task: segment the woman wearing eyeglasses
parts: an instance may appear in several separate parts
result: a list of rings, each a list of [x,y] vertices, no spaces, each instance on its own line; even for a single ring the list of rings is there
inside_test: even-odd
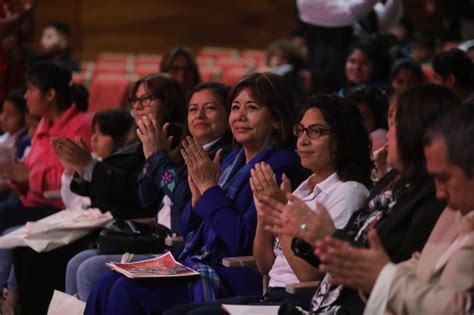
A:
[[[70,164],[77,174],[71,184],[71,190],[76,193],[91,197],[91,207],[96,207],[104,211],[111,211],[114,216],[122,218],[150,217],[155,215],[160,203],[148,204],[146,208],[140,205],[137,180],[145,161],[142,143],[137,137],[137,130],[133,129],[130,133],[127,146],[115,152],[104,161],[94,160],[89,151],[72,141],[65,139],[61,142],[61,150],[56,150],[56,153],[64,163]],[[130,90],[129,104],[135,121],[135,125],[140,126],[143,119],[154,118],[158,126],[162,126],[165,122],[169,122],[168,134],[175,136],[170,148],[175,148],[179,142],[185,119],[186,94],[182,86],[178,81],[167,74],[152,74],[139,79],[132,86]]]
[[[71,191],[91,198],[92,207],[96,207],[104,211],[111,211],[115,217],[126,218],[155,216],[160,204],[142,207],[139,201],[139,197],[137,179],[142,170],[145,161],[142,144],[136,136],[136,128],[130,130],[130,139],[124,141],[128,144],[102,161],[93,159],[90,153],[80,142],[67,139],[55,139],[54,144],[55,153],[60,158],[61,162],[75,171],[75,177],[71,184]],[[24,314],[37,314],[46,313],[53,290],[58,288],[59,279],[64,279],[64,271],[68,260],[83,248],[79,248],[75,242],[69,245],[46,254],[29,251],[23,251],[16,254],[15,263],[15,271],[18,276],[18,287],[21,287],[20,294],[20,300],[28,302],[21,305]],[[160,126],[165,122],[171,122],[171,126],[179,131],[185,117],[186,95],[182,86],[178,81],[167,74],[155,74],[141,78],[132,85],[129,101],[136,124],[145,116],[153,115]],[[175,134],[176,142],[179,142],[179,134]],[[169,132],[173,135],[173,129],[169,128]]]
[[[275,169],[276,179],[279,183],[283,172],[296,183],[300,183],[305,174],[299,164],[299,158],[292,147],[293,139],[291,134],[292,116],[291,98],[282,78],[275,74],[261,73],[247,76],[238,82],[232,89],[229,95],[230,105],[229,123],[234,139],[238,146],[221,161],[217,158],[211,160],[204,151],[193,139],[189,138],[183,143],[182,154],[188,168],[188,180],[192,194],[192,200],[183,211],[180,222],[180,229],[185,239],[185,246],[178,258],[182,263],[200,272],[200,277],[192,280],[187,284],[174,278],[166,282],[154,281],[138,281],[124,277],[117,273],[108,272],[98,279],[88,299],[85,314],[161,314],[164,310],[173,306],[192,302],[196,303],[221,297],[240,296],[261,293],[261,276],[247,268],[228,268],[223,266],[221,262],[224,257],[251,255],[257,220],[257,216],[249,181],[250,171],[256,163],[264,161]]]
[[[297,148],[303,167],[312,171],[312,175],[292,193],[313,210],[323,215],[329,215],[336,227],[344,227],[353,213],[366,199],[372,184],[370,175],[373,165],[370,156],[370,144],[369,137],[357,108],[336,95],[322,95],[310,99],[299,123],[293,125],[293,132],[297,139]],[[280,234],[275,234],[265,229],[266,224],[259,201],[266,195],[278,195],[278,188],[275,182],[269,180],[274,172],[268,166],[260,164],[256,166],[252,172],[251,182],[257,206],[258,219],[257,230],[253,251],[259,271],[270,276],[268,295],[272,298],[289,298],[284,290],[285,284],[318,280],[320,276],[315,268],[308,263],[295,256],[291,249],[291,237]],[[282,191],[290,192],[290,183],[286,182]],[[280,193],[284,203],[288,200]],[[305,230],[306,226],[302,225],[300,229]],[[318,206],[323,206],[327,211]]]
[[[293,195],[299,198],[312,210],[331,217],[335,225],[341,228],[345,226],[352,214],[367,198],[371,184],[370,175],[373,164],[370,158],[370,146],[369,137],[357,108],[339,97],[330,95],[322,95],[309,100],[300,122],[293,126],[293,133],[297,138],[297,150],[301,158],[302,166],[312,171],[312,175],[298,186]],[[266,196],[271,196],[286,204],[286,193],[290,193],[291,182],[284,176],[281,190],[277,185],[273,171],[269,164],[261,161],[252,169],[250,182],[256,207],[258,220],[253,247],[253,255],[260,273],[270,275],[269,288],[265,296],[239,297],[222,301],[228,304],[267,304],[281,304],[286,303],[302,305],[308,305],[311,300],[307,297],[290,294],[285,291],[286,284],[317,280],[322,277],[312,265],[294,255],[291,248],[292,238],[283,234],[274,234],[265,228],[267,223],[262,215],[260,200]],[[186,314],[192,310],[200,314],[226,314],[218,302],[217,305],[185,305],[176,307],[165,312],[166,315]],[[318,209],[318,204],[329,210]],[[300,226],[303,230],[308,227]]]

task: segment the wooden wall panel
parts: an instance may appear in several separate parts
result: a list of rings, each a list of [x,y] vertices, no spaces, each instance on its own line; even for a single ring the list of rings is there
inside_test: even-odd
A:
[[[255,0],[251,1],[225,0],[99,0],[68,0],[64,1],[48,0],[41,0],[37,13],[38,31],[36,43],[38,42],[42,27],[50,20],[61,20],[69,23],[73,31],[73,44],[76,57],[82,60],[93,60],[100,51],[111,51],[141,53],[163,53],[177,44],[185,45],[196,51],[203,46],[217,46],[243,48],[265,48],[272,40],[285,36],[297,26],[295,14],[294,0]],[[439,17],[425,17],[422,12],[422,0],[404,0],[407,14],[413,19],[418,29],[437,30]]]
[[[91,60],[101,51],[114,51],[152,53],[162,53],[177,44],[183,44],[194,50],[206,45],[242,48],[265,48],[273,39],[285,36],[297,25],[292,1],[278,0],[238,1],[196,0],[136,0],[132,1],[118,0],[73,0],[58,2],[51,0],[42,0],[38,12],[38,30],[50,19],[78,22],[71,23],[74,33],[74,43],[77,48],[75,52],[82,59]]]

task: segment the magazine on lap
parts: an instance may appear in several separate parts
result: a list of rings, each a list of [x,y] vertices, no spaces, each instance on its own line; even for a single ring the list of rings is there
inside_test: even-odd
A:
[[[117,263],[111,262],[106,264],[106,266],[113,270],[122,274],[129,278],[135,279],[144,278],[165,278],[180,277],[199,276],[200,274],[192,269],[177,262],[171,253],[168,252],[156,258],[130,263]]]

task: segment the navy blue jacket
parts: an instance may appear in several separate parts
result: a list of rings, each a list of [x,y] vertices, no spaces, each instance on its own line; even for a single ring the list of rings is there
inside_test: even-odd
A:
[[[226,257],[252,255],[252,248],[256,230],[257,220],[257,215],[249,182],[250,172],[241,178],[240,182],[234,182],[233,185],[236,189],[234,200],[231,200],[220,186],[216,185],[204,192],[195,208],[192,208],[190,204],[183,211],[180,224],[182,235],[186,236],[195,233],[203,222],[208,223],[217,235],[210,256],[205,263],[212,267],[217,273],[228,291],[232,295],[252,295],[261,294],[262,287],[261,275],[247,268],[230,268],[222,266],[222,259]],[[296,186],[306,178],[307,174],[301,166],[299,157],[294,150],[277,150],[273,149],[259,159],[254,159],[249,162],[250,166],[263,161],[271,165],[276,175],[277,182],[281,183],[281,176],[284,172],[290,179],[292,183]],[[233,150],[221,164],[221,172],[234,161],[240,150]],[[187,238],[186,248],[194,248],[185,257],[181,256],[182,260],[199,252],[201,243],[194,247],[187,244],[192,241]]]

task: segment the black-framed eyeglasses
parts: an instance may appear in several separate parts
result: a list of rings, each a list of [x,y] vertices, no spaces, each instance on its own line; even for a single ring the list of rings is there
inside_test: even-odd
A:
[[[317,140],[318,139],[324,135],[329,133],[333,131],[331,129],[326,127],[319,124],[314,124],[309,126],[305,128],[302,124],[298,123],[293,126],[293,134],[299,138],[305,131],[309,138],[313,140]]]
[[[136,108],[138,103],[142,107],[147,107],[151,105],[153,99],[155,99],[155,96],[151,95],[145,95],[137,98],[133,98],[135,97],[128,98],[128,102],[129,104],[132,108]]]

